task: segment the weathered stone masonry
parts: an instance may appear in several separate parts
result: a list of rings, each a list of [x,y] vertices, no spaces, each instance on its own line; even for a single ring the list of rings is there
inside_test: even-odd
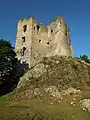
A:
[[[64,19],[62,17],[58,17],[54,20],[47,26],[44,25],[37,22],[35,18],[31,17],[32,18],[21,20],[19,20],[18,24],[16,40],[16,51],[18,59],[22,62],[21,63],[25,62],[26,63],[29,65],[29,68],[33,66],[38,63],[41,59],[42,57],[55,56],[55,55],[62,56],[72,56],[72,50],[70,40],[70,33],[69,29],[65,23]]]

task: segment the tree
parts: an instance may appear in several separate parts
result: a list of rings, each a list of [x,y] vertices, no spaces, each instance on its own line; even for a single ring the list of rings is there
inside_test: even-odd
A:
[[[84,62],[89,62],[88,56],[87,55],[83,55],[81,56],[80,54],[80,59],[86,61]]]
[[[18,60],[17,62],[16,54],[13,47],[11,45],[9,41],[3,40],[1,38],[0,43],[0,85],[7,83],[11,83],[13,79],[14,76],[15,78],[16,67]]]

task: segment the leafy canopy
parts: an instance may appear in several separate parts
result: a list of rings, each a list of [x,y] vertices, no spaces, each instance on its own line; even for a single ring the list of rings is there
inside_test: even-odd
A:
[[[0,85],[4,83],[5,82],[11,81],[10,80],[11,75],[14,75],[15,73],[15,67],[17,62],[16,55],[16,54],[13,47],[11,45],[9,41],[3,40],[1,38],[0,43]]]
[[[84,62],[89,62],[88,56],[87,55],[83,55],[81,56],[80,54],[80,59],[86,61]]]

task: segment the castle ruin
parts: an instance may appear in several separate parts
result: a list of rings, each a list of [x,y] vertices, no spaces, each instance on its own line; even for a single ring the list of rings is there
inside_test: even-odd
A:
[[[68,27],[65,23],[64,19],[62,17],[58,17],[54,20],[48,25],[46,26],[37,22],[35,18],[31,17],[32,18],[28,18],[21,20],[19,20],[17,30],[16,42],[16,46],[15,47],[18,59],[22,62],[20,63],[27,63],[29,68],[33,67],[36,64],[40,61],[42,57],[46,57],[58,55],[59,56],[72,56],[72,50],[70,38],[70,31]]]

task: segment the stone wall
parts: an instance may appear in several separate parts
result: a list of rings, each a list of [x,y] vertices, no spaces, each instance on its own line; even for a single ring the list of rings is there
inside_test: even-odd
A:
[[[64,19],[60,17],[58,17],[47,26],[44,25],[37,22],[35,18],[30,18],[22,20],[21,19],[18,23],[17,34],[16,47],[17,57],[22,61],[20,62],[25,62],[29,64],[29,68],[32,67],[39,62],[42,58],[43,57],[48,56],[52,56],[56,55],[60,56],[64,55],[65,56],[72,56],[72,53],[70,45],[70,33],[66,24],[65,23]]]
[[[32,19],[23,19],[25,20],[20,20],[18,23],[17,33],[16,40],[16,51],[18,59],[21,60],[22,64],[24,62],[29,63],[29,68],[30,66],[30,58],[31,48],[31,44],[32,40],[31,42],[32,30]]]
[[[45,26],[41,24],[35,23],[33,21],[33,25],[35,28],[32,33],[32,43],[31,58],[31,62],[32,66],[33,66],[38,63],[41,59],[41,58],[46,56],[46,54],[52,52],[50,51],[51,49],[49,42],[48,33],[48,28]],[[37,26],[39,26],[39,29],[37,29]]]

